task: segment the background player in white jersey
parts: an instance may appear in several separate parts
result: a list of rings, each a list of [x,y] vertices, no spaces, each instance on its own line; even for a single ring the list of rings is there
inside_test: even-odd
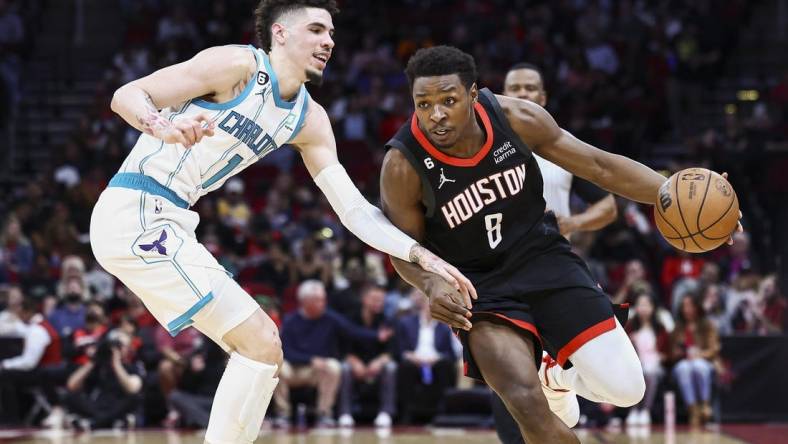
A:
[[[555,213],[561,233],[568,238],[573,232],[598,230],[613,222],[618,215],[614,196],[591,183],[574,175],[570,172],[534,153],[541,172],[544,186],[543,193],[547,209]],[[547,95],[542,74],[538,67],[529,63],[520,63],[511,67],[505,77],[503,95],[531,101],[545,108],[547,101]],[[516,422],[505,406],[500,397],[493,393],[493,411],[496,429],[499,437],[504,444],[517,444],[524,442]],[[571,215],[570,201],[571,193],[575,193],[589,205],[584,211]]]
[[[303,83],[308,81],[319,84],[334,45],[332,15],[338,11],[334,0],[262,0],[255,11],[257,37],[263,48],[228,46],[208,48],[187,61],[163,69],[119,88],[112,99],[112,109],[143,134],[96,204],[91,220],[91,245],[98,262],[137,294],[160,323],[174,335],[191,324],[232,353],[214,399],[205,441],[212,444],[251,443],[256,438],[274,388],[283,353],[276,326],[195,238],[194,230],[200,217],[188,209],[202,196],[266,154],[287,142],[297,147],[309,171],[345,225],[358,237],[380,250],[443,276],[470,299],[476,292],[464,276],[391,225],[381,212],[364,199],[337,160],[335,141],[327,114],[321,106],[310,100]]]
[[[613,222],[617,216],[615,200],[613,195],[604,191],[587,181],[574,175],[561,167],[535,154],[544,182],[544,196],[548,209],[556,214],[561,233],[568,237],[573,232],[598,230]],[[511,67],[505,77],[503,95],[531,101],[545,108],[547,101],[547,95],[542,74],[538,67],[529,63],[520,63]],[[589,206],[582,212],[571,214],[570,205],[570,196],[572,192],[578,194]]]

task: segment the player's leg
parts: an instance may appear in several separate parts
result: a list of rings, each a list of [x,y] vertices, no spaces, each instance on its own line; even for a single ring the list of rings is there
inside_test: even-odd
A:
[[[620,407],[630,407],[640,402],[645,392],[645,381],[641,365],[630,339],[616,318],[613,318],[616,327],[591,339],[568,357],[574,367],[567,370],[558,370],[552,373],[559,387],[572,388],[581,396],[592,401],[610,403]]]
[[[511,414],[507,409],[501,398],[495,393],[492,394],[492,409],[496,432],[500,441],[504,444],[523,444],[524,442],[518,425]]]
[[[511,412],[519,426],[521,433],[527,442],[579,443],[578,439],[561,420],[549,410],[534,364],[534,341],[521,332],[517,332],[510,326],[501,323],[484,320],[475,322],[468,336],[470,350],[476,365],[487,383],[502,399],[507,408]]]
[[[616,318],[608,296],[597,288],[573,287],[551,291],[533,297],[533,315],[542,338],[554,347],[551,353],[559,365],[552,366],[548,362],[540,372],[553,388],[574,390],[579,395],[594,402],[606,402],[622,407],[627,407],[637,404],[642,398],[646,388],[641,363],[628,336]],[[572,367],[566,370],[567,363],[571,361]]]
[[[220,345],[230,349],[230,358],[215,395],[205,439],[209,444],[252,443],[257,437],[265,414],[278,381],[277,371],[282,362],[282,350],[277,326],[258,306],[244,320],[227,331],[227,324],[233,322],[224,320],[223,313],[248,311],[249,295],[224,273],[213,275],[211,281],[213,291],[217,298],[217,306],[202,317],[195,317],[195,326],[213,339],[221,335]]]

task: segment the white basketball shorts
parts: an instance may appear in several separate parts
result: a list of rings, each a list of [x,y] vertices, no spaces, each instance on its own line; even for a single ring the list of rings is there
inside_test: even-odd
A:
[[[195,236],[195,229],[199,221],[199,214],[187,209],[188,204],[172,192],[146,176],[121,174],[115,176],[107,189],[102,192],[92,214],[90,228],[90,240],[93,252],[100,265],[119,279],[140,298],[155,318],[174,336],[183,329],[193,324],[197,329],[226,349],[221,339],[226,333],[251,316],[259,306],[231,277]]]

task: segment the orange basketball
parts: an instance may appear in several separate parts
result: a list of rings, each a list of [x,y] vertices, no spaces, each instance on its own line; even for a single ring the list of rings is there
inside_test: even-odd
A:
[[[659,189],[655,215],[656,226],[665,239],[675,248],[692,253],[699,253],[712,250],[725,243],[738,225],[739,206],[737,196],[729,182],[719,174],[704,168],[690,168],[675,173]]]

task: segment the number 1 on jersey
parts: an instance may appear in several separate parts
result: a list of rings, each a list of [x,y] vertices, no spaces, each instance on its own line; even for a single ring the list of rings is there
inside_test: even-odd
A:
[[[485,225],[487,232],[488,239],[491,249],[495,249],[499,245],[502,240],[501,227],[502,217],[502,213],[496,213],[485,216]]]
[[[215,174],[202,184],[202,188],[206,189],[223,178],[231,172],[234,168],[240,164],[243,159],[239,154],[235,154],[230,158],[225,166]]]

